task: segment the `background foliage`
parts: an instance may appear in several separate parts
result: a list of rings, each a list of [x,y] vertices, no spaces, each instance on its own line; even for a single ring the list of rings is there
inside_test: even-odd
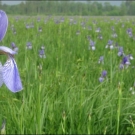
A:
[[[120,6],[111,5],[109,2],[105,2],[104,4],[94,1],[96,2],[87,1],[83,2],[63,1],[25,1],[27,2],[23,2],[17,5],[11,5],[1,4],[1,1],[0,4],[0,9],[2,9],[8,13],[9,14],[32,15],[42,14],[47,15],[49,14],[54,15],[102,15],[106,16],[107,15],[116,16],[131,15],[135,15],[135,1],[126,1],[122,2]]]

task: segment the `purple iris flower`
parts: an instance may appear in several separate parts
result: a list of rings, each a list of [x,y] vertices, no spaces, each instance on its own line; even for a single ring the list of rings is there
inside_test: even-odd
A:
[[[119,68],[122,69],[126,66],[127,69],[128,67],[131,63],[130,64],[130,60],[129,56],[124,56],[120,65]]]
[[[130,65],[130,61],[128,56],[124,56],[122,62],[123,65]]]
[[[9,48],[5,46],[0,46],[0,54],[4,54],[7,55],[8,58],[5,64],[2,66],[1,62],[0,65],[0,88],[4,82],[5,84],[10,91],[14,92],[14,93],[19,91],[23,89],[22,86],[21,80],[20,77],[18,70],[17,65],[14,59],[14,54],[15,56],[16,52]],[[0,42],[4,37],[4,36],[6,33],[8,25],[8,19],[6,13],[4,11],[0,10]]]
[[[6,33],[8,25],[8,19],[6,13],[4,11],[0,10],[0,41],[3,39]]]
[[[108,45],[112,45],[113,43],[113,41],[112,40],[108,40]]]
[[[124,47],[119,47],[118,50],[118,56],[123,56],[124,55],[123,48]]]
[[[100,31],[101,33],[101,29],[99,28],[97,28],[95,32],[99,33]]]
[[[130,28],[127,29],[127,34],[131,34],[132,33],[132,29]]]
[[[103,71],[102,72],[102,77],[104,77],[105,78],[107,74],[107,71],[105,70]]]
[[[103,65],[104,61],[104,56],[100,56],[98,63],[100,64],[101,62]]]
[[[129,36],[130,37],[134,36],[132,34],[132,29],[130,28],[127,29],[127,33]]]
[[[105,48],[111,47],[109,48],[111,49],[115,48],[113,46],[113,41],[112,40],[108,40],[108,43]]]
[[[46,58],[45,52],[43,47],[43,45],[39,51],[39,54],[40,58]]]
[[[32,49],[32,45],[31,42],[27,42],[26,47],[26,49]]]
[[[129,62],[129,60],[127,56],[125,56],[124,58],[123,56],[122,64],[128,64]]]
[[[101,76],[99,77],[99,81],[102,82],[103,82],[107,74],[107,71],[105,70],[103,70]]]
[[[13,41],[11,44],[11,48],[16,52],[18,52],[18,48]]]
[[[124,67],[125,66],[121,63],[119,66],[120,69],[123,69]]]
[[[90,43],[89,48],[90,51],[90,45],[93,51],[94,49],[95,51],[95,42],[90,39]]]

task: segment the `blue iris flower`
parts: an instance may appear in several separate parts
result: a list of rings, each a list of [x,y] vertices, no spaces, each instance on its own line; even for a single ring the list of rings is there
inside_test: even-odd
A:
[[[107,74],[107,71],[105,70],[103,70],[101,76],[99,78],[99,82],[103,82]]]
[[[14,58],[14,56],[17,52],[5,46],[0,46],[0,55],[7,55],[7,60],[5,64],[3,66],[0,61],[0,88],[4,82],[5,84],[10,91],[14,92],[14,93],[19,91],[23,89],[20,77],[17,66],[16,62]],[[4,11],[0,10],[0,40],[1,42],[4,37],[6,33],[8,25],[8,19],[6,13]]]

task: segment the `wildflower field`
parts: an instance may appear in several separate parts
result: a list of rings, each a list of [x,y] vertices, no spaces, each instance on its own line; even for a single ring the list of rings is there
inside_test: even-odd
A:
[[[74,17],[38,16],[31,17],[29,16],[8,16],[8,20],[9,20],[7,32],[4,38],[0,43],[0,45],[3,45],[13,49],[18,52],[14,57],[16,61],[23,87],[22,91],[13,94],[5,85],[2,85],[0,89],[0,123],[6,119],[5,130],[7,134],[76,134],[128,134],[135,134],[135,51],[135,17],[84,17],[80,16]],[[0,56],[0,62],[5,62],[6,56]]]

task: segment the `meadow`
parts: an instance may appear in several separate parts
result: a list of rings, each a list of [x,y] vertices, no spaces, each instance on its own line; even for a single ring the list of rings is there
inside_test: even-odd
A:
[[[23,85],[23,90],[13,94],[4,84],[0,89],[0,124],[4,119],[6,120],[5,131],[8,134],[100,134],[135,134],[135,51],[135,17],[85,17],[79,16],[75,17],[37,16],[32,17],[28,16],[9,16],[9,23],[7,32],[4,38],[0,44],[11,48],[11,44],[13,41],[18,48],[18,53],[15,58]],[[45,53],[44,57],[39,57],[39,51],[42,47]],[[6,58],[5,56],[0,56],[0,61],[5,62]],[[32,45],[31,48],[26,47],[28,42]],[[119,48],[123,46],[123,50],[119,54]],[[101,75],[103,71],[107,71],[105,75]],[[104,59],[100,60],[101,55]],[[128,58],[125,61],[124,57]]]

